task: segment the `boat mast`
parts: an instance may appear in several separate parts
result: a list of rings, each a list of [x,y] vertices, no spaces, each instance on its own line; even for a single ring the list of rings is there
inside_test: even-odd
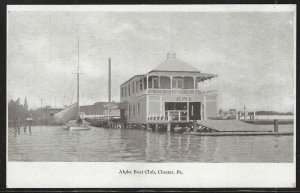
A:
[[[79,38],[78,41],[78,59],[77,74],[77,117],[78,119],[80,115],[80,111],[79,98]]]

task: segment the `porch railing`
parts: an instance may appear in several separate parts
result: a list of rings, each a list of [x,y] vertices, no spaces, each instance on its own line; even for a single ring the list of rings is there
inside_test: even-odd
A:
[[[149,113],[148,117],[147,115],[147,120],[151,122],[167,122],[174,121],[183,122],[188,121],[188,111],[186,110],[171,110],[167,111],[164,111],[160,113]]]
[[[148,93],[159,94],[172,94],[172,90],[170,89],[148,89]]]
[[[216,93],[216,90],[204,91],[205,90],[193,89],[148,89],[148,93],[153,94],[201,94],[208,93],[213,94],[211,93]]]

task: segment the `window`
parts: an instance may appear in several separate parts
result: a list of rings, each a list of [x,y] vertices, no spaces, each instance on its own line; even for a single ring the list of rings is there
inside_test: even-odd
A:
[[[137,108],[137,116],[139,116],[140,110],[140,103],[138,101]]]
[[[124,97],[127,97],[127,93],[126,86],[124,88]]]
[[[124,94],[123,91],[123,87],[121,87],[121,97],[125,96],[122,94]]]
[[[135,104],[132,104],[133,116],[137,115],[136,114]]]
[[[144,85],[144,89],[148,88],[147,87],[147,78],[145,76],[143,79]]]
[[[143,80],[142,78],[139,82],[140,91],[141,90],[143,90]]]
[[[181,89],[183,88],[183,79],[181,78],[173,78],[172,83],[172,88],[176,88]]]
[[[159,79],[157,78],[153,78],[153,85],[152,83],[153,87],[154,88],[159,88]]]
[[[131,87],[130,89],[130,83],[128,86],[128,96],[130,96],[130,91]]]
[[[152,78],[150,76],[148,79],[148,88],[152,88]]]
[[[131,111],[130,104],[128,107],[128,117],[130,117]]]
[[[139,88],[139,81],[136,81],[136,92],[140,91]]]

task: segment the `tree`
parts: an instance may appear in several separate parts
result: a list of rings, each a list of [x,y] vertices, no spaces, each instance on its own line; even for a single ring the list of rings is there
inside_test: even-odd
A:
[[[20,104],[20,99],[19,97],[16,101],[12,100],[9,101],[8,106],[8,118],[11,124],[12,121],[15,125],[16,121],[22,120],[23,109],[23,105]]]

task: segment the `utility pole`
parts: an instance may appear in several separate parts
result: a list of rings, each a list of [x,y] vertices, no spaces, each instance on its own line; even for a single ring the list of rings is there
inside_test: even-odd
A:
[[[238,99],[236,95],[236,101],[235,110],[236,108],[235,112],[236,120],[238,120],[238,108],[237,101]]]
[[[42,109],[43,99],[39,99],[41,100],[41,108],[40,121],[41,125],[42,123],[42,115],[43,117],[42,112],[43,114]]]
[[[78,54],[78,59],[77,74],[76,72],[77,76],[77,119],[80,118],[80,113],[79,98],[79,73],[80,75],[79,70],[79,59],[80,61],[79,56],[79,52],[80,54],[79,49],[80,49],[79,44],[79,37],[78,39],[78,50],[77,48]]]
[[[111,102],[111,58],[109,58],[108,61],[109,68],[108,69],[108,102]]]

